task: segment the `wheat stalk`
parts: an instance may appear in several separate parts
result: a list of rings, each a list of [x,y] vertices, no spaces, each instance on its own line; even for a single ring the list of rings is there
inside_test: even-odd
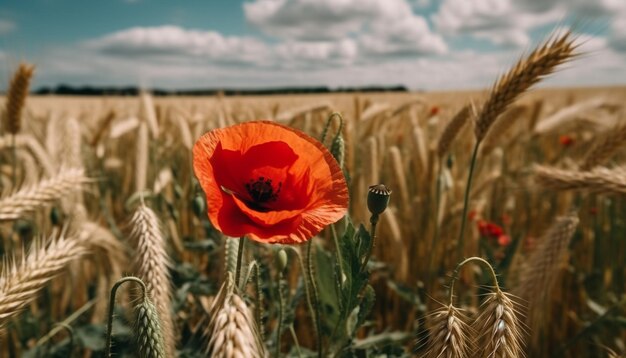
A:
[[[82,185],[89,180],[85,177],[83,169],[76,169],[72,168],[63,170],[56,176],[52,178],[40,181],[37,186],[21,189],[10,196],[0,199],[0,221],[5,220],[14,220],[19,218],[29,212],[31,212],[44,205],[62,198],[71,193],[82,189]]]
[[[524,356],[523,347],[523,329],[522,323],[519,318],[520,315],[515,302],[508,294],[496,288],[495,292],[488,293],[486,298],[481,306],[481,312],[474,324],[477,337],[474,346],[477,350],[475,356],[490,358],[519,358]]]
[[[583,171],[589,170],[604,163],[609,158],[626,142],[626,125],[622,125],[611,130],[603,136],[603,138],[595,143],[591,150],[587,153],[580,168]]]
[[[148,292],[155,301],[163,328],[163,334],[165,338],[165,348],[169,356],[174,356],[175,348],[175,337],[173,320],[171,312],[171,283],[169,273],[170,260],[166,249],[167,245],[157,215],[149,208],[142,203],[136,210],[131,220],[132,228],[131,236],[136,244],[135,266],[136,274],[146,285]]]
[[[534,171],[536,182],[541,186],[550,190],[569,190],[586,191],[598,193],[618,194],[622,195],[626,194],[626,167],[620,167],[611,169],[604,167],[597,167],[589,171],[584,172],[576,170],[567,170],[544,166],[535,166]]]
[[[477,118],[474,129],[477,142],[481,142],[496,119],[522,94],[532,86],[551,73],[560,65],[574,58],[577,45],[574,45],[574,38],[569,30],[562,35],[541,45],[529,54],[526,58],[519,60],[515,66],[497,80],[492,89],[488,99],[482,108]]]
[[[30,82],[34,73],[34,66],[23,63],[21,63],[12,78],[7,92],[6,107],[4,127],[7,132],[15,135],[20,131],[21,125],[21,113],[28,95]]]
[[[472,106],[468,104],[461,108],[453,118],[448,123],[444,129],[438,141],[437,148],[437,153],[440,159],[448,152],[451,144],[466,124],[469,117],[472,111]]]
[[[66,269],[69,264],[83,258],[88,251],[84,245],[75,237],[66,238],[62,237],[45,246],[34,247],[22,261],[20,265],[4,261],[2,274],[0,278],[0,328],[5,325],[7,320],[15,316],[23,309],[38,298],[38,293],[47,283]]]
[[[147,178],[149,155],[149,149],[148,147],[149,143],[148,128],[145,122],[142,122],[139,127],[137,136],[136,163],[135,174],[135,178],[136,192],[141,192],[146,189],[147,185]]]

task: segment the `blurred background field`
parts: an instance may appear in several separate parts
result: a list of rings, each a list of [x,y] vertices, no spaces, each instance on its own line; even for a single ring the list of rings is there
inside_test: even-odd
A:
[[[27,99],[21,131],[16,137],[19,186],[32,186],[65,167],[83,167],[90,180],[82,194],[54,202],[14,222],[1,222],[2,254],[19,262],[25,248],[38,237],[58,235],[64,226],[76,220],[95,226],[103,244],[94,255],[72,263],[69,270],[58,277],[11,324],[0,341],[1,356],[35,355],[37,341],[58,323],[95,298],[94,306],[74,322],[74,350],[84,356],[102,351],[104,312],[110,284],[129,271],[130,246],[128,230],[130,215],[143,196],[159,217],[168,243],[174,287],[173,309],[180,334],[180,352],[192,357],[201,345],[199,331],[222,276],[223,239],[211,226],[197,199],[202,196],[191,169],[191,146],[205,131],[249,120],[272,119],[319,137],[330,114],[337,111],[344,117],[345,161],[351,195],[350,211],[353,222],[367,224],[369,216],[365,202],[368,185],[384,183],[393,190],[390,208],[382,215],[372,265],[376,304],[366,326],[359,331],[357,344],[391,356],[422,355],[429,314],[445,301],[450,277],[459,260],[457,241],[469,161],[473,143],[472,126],[467,124],[450,146],[449,154],[438,156],[437,147],[443,129],[465,104],[484,101],[486,92],[451,92],[261,96],[153,97],[146,93],[136,97],[82,97],[32,96]],[[535,164],[577,170],[594,144],[626,123],[626,87],[539,89],[526,94],[509,108],[482,143],[470,198],[468,221],[470,227],[462,256],[483,256],[494,265],[503,288],[515,293],[523,283],[524,266],[547,238],[546,233],[559,216],[568,216],[573,208],[580,221],[570,242],[565,261],[548,262],[557,268],[556,280],[539,290],[548,294],[544,303],[532,306],[521,300],[529,318],[541,312],[526,337],[528,357],[596,357],[626,350],[625,302],[626,244],[625,201],[623,195],[545,189],[536,182]],[[488,277],[475,267],[464,269],[456,286],[457,304],[476,316]],[[311,323],[303,301],[294,299],[291,319],[302,347],[314,347]],[[11,185],[10,135],[0,136],[0,175],[4,198],[16,190]],[[316,240],[320,275],[333,245],[327,230]],[[299,267],[294,258],[287,275],[291,296],[302,295]],[[259,260],[272,266],[271,248],[250,244]],[[610,168],[623,166],[625,151],[619,150],[604,164]],[[68,340],[61,332],[46,349],[67,349]],[[131,332],[122,321],[116,338],[123,341]],[[271,279],[264,288],[269,303],[276,294]],[[285,335],[285,351],[295,355],[293,344]],[[436,205],[437,182],[440,186],[440,205]],[[332,316],[333,306],[325,314]]]

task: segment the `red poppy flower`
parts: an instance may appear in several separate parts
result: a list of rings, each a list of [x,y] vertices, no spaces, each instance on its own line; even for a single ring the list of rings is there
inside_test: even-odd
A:
[[[512,241],[510,236],[506,235],[500,235],[497,240],[498,244],[503,247],[510,245]]]
[[[574,144],[574,138],[568,135],[561,135],[559,138],[559,140],[560,144],[564,147],[568,147]]]
[[[439,107],[435,105],[436,106],[432,106],[430,110],[430,116],[434,116],[438,114],[440,110],[440,108]]]
[[[494,223],[483,220],[478,220],[477,225],[480,235],[485,237],[496,238],[503,234],[503,229],[498,225]]]
[[[299,131],[268,121],[255,121],[213,130],[203,135],[195,144],[193,150],[193,164],[195,173],[207,197],[209,218],[214,227],[226,235],[236,237],[247,235],[254,240],[267,243],[298,243],[306,241],[318,233],[326,226],[339,220],[346,213],[348,204],[348,188],[341,169],[332,155],[320,142]]]

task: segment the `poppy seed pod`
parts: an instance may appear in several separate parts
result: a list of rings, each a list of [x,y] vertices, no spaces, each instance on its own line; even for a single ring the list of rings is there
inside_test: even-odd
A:
[[[378,215],[384,212],[388,205],[392,191],[383,184],[379,184],[377,185],[373,185],[369,187],[367,201],[368,210],[374,215]]]

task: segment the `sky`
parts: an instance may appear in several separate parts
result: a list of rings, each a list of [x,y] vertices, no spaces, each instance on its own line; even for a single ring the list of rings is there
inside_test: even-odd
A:
[[[1,0],[0,5],[0,90],[5,90],[13,69],[23,60],[37,66],[33,87],[61,85],[136,86],[174,89],[215,88],[266,88],[286,86],[322,86],[336,87],[404,85],[413,90],[479,89],[488,87],[518,59],[547,38],[556,29],[573,26],[583,54],[548,80],[548,86],[579,86],[626,85],[626,0],[248,0],[244,1],[228,0]]]

